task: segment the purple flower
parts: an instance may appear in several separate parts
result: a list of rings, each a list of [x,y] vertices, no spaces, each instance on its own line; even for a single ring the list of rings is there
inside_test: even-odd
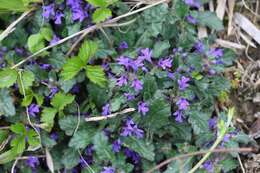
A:
[[[115,168],[111,167],[105,167],[104,166],[103,171],[99,172],[102,173],[115,173]]]
[[[208,120],[208,125],[210,129],[215,129],[217,126],[217,118],[215,117]]]
[[[106,70],[106,72],[110,70],[110,67],[108,63],[107,62],[103,62],[102,64],[102,68],[103,68],[105,72]]]
[[[29,115],[35,117],[37,113],[38,114],[40,112],[40,108],[36,103],[35,105],[34,103],[30,105],[28,109]]]
[[[144,134],[144,131],[138,128],[138,126],[134,123],[132,119],[128,119],[124,127],[123,128],[121,135],[124,136],[136,136],[138,138],[143,138]]]
[[[189,83],[190,79],[184,76],[182,76],[181,79],[178,80],[179,89],[181,90],[185,90],[188,86],[188,81]]]
[[[24,48],[20,48],[16,47],[15,50],[15,51],[19,56],[23,56],[25,52],[25,49]],[[1,51],[0,53],[0,58],[1,56]]]
[[[52,98],[59,90],[57,87],[53,87],[49,90],[51,90],[49,95],[48,98]]]
[[[185,98],[181,98],[176,102],[178,103],[176,103],[180,111],[181,110],[186,110],[188,108],[189,104],[189,103]]]
[[[120,139],[118,139],[114,141],[112,145],[112,150],[116,153],[120,151],[121,149],[122,143]]]
[[[160,59],[158,63],[158,66],[165,70],[167,68],[171,68],[172,66],[172,59],[170,58],[166,58],[168,59]]]
[[[192,24],[196,24],[197,22],[197,21],[193,16],[189,15],[186,17],[186,18],[188,22]]]
[[[49,44],[52,45],[56,44],[60,39],[57,35],[54,34],[52,39]]]
[[[131,87],[132,87],[136,90],[134,91],[138,91],[137,92],[143,89],[143,85],[142,85],[141,81],[136,78],[132,81],[132,83]]]
[[[203,53],[203,52],[205,49],[203,43],[201,41],[197,41],[199,42],[196,42],[194,46],[197,52],[199,53]]]
[[[128,46],[127,42],[123,41],[122,41],[119,46],[120,51],[121,50],[129,48],[128,47]]]
[[[123,65],[128,71],[131,66],[132,68],[132,60],[128,57],[124,56],[120,56],[117,60],[119,65]]]
[[[219,58],[223,56],[224,52],[223,53],[223,49],[217,48],[212,48],[214,49],[210,49],[209,54],[211,56],[216,57],[214,58]]]
[[[71,92],[71,93],[76,94],[80,92],[80,88],[79,84],[76,84],[72,87]]]
[[[190,6],[193,7],[199,8],[201,6],[199,0],[185,0],[185,3]]]
[[[120,86],[121,87],[125,85],[127,85],[128,78],[126,74],[122,75],[119,79],[118,77],[116,85]]]
[[[213,162],[212,164],[212,162],[208,160],[209,161],[204,162],[202,166],[203,166],[204,170],[205,169],[210,173],[214,172]]]
[[[84,4],[82,0],[68,0],[67,3],[67,5],[71,8],[72,16],[72,20],[74,21],[79,20],[81,22],[87,17],[89,16],[88,12],[87,12],[90,6],[88,5],[90,4],[86,4],[84,7]]]
[[[29,167],[34,168],[40,164],[38,158],[33,156],[29,156],[29,157],[26,161],[26,163]]]
[[[92,155],[94,151],[94,145],[88,145],[86,149],[85,150],[85,154],[88,156]]]
[[[181,110],[177,110],[173,115],[177,116],[175,118],[176,122],[182,123],[183,121],[183,114]]]
[[[142,101],[138,103],[138,112],[142,114],[143,115],[145,115],[149,110],[148,104]]]
[[[62,23],[62,19],[64,16],[64,15],[61,11],[57,11],[55,15],[55,19],[54,23],[58,25]]]
[[[81,22],[84,20],[85,16],[84,11],[80,8],[76,9],[73,9],[72,12],[72,20],[74,21],[79,20]]]
[[[49,64],[39,64],[40,68],[44,70],[49,70],[53,67]]]
[[[42,16],[47,19],[51,18],[50,17],[55,15],[55,13],[54,9],[55,5],[54,4],[50,4],[46,6],[44,6],[42,7],[43,11]]]
[[[171,72],[168,72],[167,76],[172,79],[174,80],[175,78],[175,74]]]
[[[57,141],[59,137],[57,133],[55,132],[54,132],[50,134],[50,138],[55,141]]]
[[[140,56],[138,58],[142,60],[145,60],[151,63],[153,61],[151,60],[152,54],[152,50],[148,49],[150,48],[144,48],[146,49],[141,49],[140,52]]]
[[[129,101],[133,100],[134,98],[135,100],[135,96],[129,93],[124,93],[124,95],[127,99]]]
[[[125,153],[126,157],[131,159],[134,163],[134,164],[138,164],[141,160],[141,158],[139,154],[134,151],[130,150],[129,148],[125,148],[124,151],[124,155]]]
[[[110,104],[107,103],[107,104],[102,107],[102,115],[105,116],[109,115],[111,113],[110,110]]]

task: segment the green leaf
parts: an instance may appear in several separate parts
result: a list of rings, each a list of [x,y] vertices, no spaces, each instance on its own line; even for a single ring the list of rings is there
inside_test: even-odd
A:
[[[6,130],[0,130],[0,142],[2,145],[2,142],[6,140],[8,135],[8,131]]]
[[[95,133],[95,130],[97,129],[82,129],[84,130],[80,130],[76,132],[70,140],[69,145],[69,147],[71,147],[75,149],[83,149],[92,142],[92,139]]]
[[[43,27],[45,28],[41,28],[40,33],[45,40],[50,41],[52,40],[53,34],[53,30],[52,32],[51,28]]]
[[[34,98],[35,98],[38,105],[42,105],[44,100],[44,96],[37,94],[33,94]]]
[[[23,98],[21,105],[25,107],[30,105],[32,103],[33,99],[33,94],[32,90],[26,90],[25,93],[26,93]]]
[[[12,149],[15,153],[19,154],[22,153],[25,149],[25,136],[16,136],[11,142]]]
[[[21,135],[23,135],[23,137],[26,133],[26,129],[24,125],[25,124],[19,123],[14,123],[16,124],[12,124],[10,127],[10,130],[16,134]]]
[[[162,99],[156,99],[152,101],[149,107],[150,110],[149,111],[146,116],[143,117],[141,121],[143,125],[147,128],[148,128],[155,133],[159,131],[158,130],[169,123],[168,117],[171,116],[171,112],[170,105]]]
[[[28,144],[33,147],[39,146],[40,144],[39,136],[38,135],[35,131],[35,130],[30,129],[27,133],[28,140]]]
[[[176,173],[185,172],[189,172],[189,171],[192,167],[192,165],[194,161],[194,159],[190,157],[189,158],[182,160],[177,160],[173,162],[167,166],[167,170],[162,173]]]
[[[177,16],[182,19],[183,18],[187,15],[189,11],[189,7],[181,0],[177,0],[173,6],[175,9]]]
[[[54,119],[57,112],[58,111],[54,108],[51,108],[45,107],[42,112],[41,118],[41,122],[44,123],[44,129],[48,131],[49,132],[50,132],[54,124]]]
[[[19,88],[21,91],[19,92],[23,93],[22,88],[22,86],[25,90],[27,89],[33,85],[33,80],[34,82],[35,78],[34,74],[30,71],[23,71],[21,75],[21,78],[19,74],[19,81],[18,79]]]
[[[70,58],[63,67],[63,72],[62,70],[61,77],[64,79],[62,80],[67,80],[71,79],[79,73],[79,72],[84,66],[85,65],[83,61],[78,57],[72,57],[74,58]]]
[[[93,14],[93,22],[98,23],[105,21],[107,19],[112,16],[112,11],[110,9],[106,8],[99,8],[98,10],[97,8]]]
[[[158,58],[161,56],[166,55],[164,54],[168,52],[167,51],[170,47],[169,41],[158,41],[160,42],[156,42],[153,49],[153,57]]]
[[[9,87],[13,85],[16,81],[17,77],[18,74],[17,74],[16,70],[7,68],[0,71],[0,88]]]
[[[169,129],[171,133],[172,134],[175,141],[182,141],[180,142],[187,141],[191,141],[192,137],[192,130],[189,124],[187,123],[175,123],[175,122],[169,125],[170,126]]]
[[[9,150],[1,154],[0,155],[0,165],[3,164],[5,164],[15,159],[17,155],[13,150]]]
[[[238,164],[238,162],[230,157],[228,158],[224,158],[226,159],[221,160],[219,164],[220,164],[223,171],[225,173],[231,172],[233,170],[237,168]]]
[[[189,121],[190,125],[191,124],[195,134],[205,133],[208,132],[209,128],[208,125],[209,115],[206,113],[198,111],[194,110],[196,111],[191,111],[187,113],[189,117],[188,121]]]
[[[214,29],[218,31],[223,30],[224,28],[222,21],[217,17],[215,13],[207,11],[192,11],[191,15],[197,20],[200,25],[210,27],[208,28]]]
[[[71,136],[73,133],[76,127],[78,122],[77,117],[73,116],[68,116],[64,117],[65,118],[59,120],[59,125],[62,130],[66,132],[65,133],[66,135]]]
[[[79,51],[78,57],[85,63],[83,64],[87,64],[90,58],[94,56],[96,54],[98,47],[98,46],[97,42],[93,41],[88,41],[88,40],[84,42],[81,47]]]
[[[26,5],[25,7],[22,0],[0,0],[0,12],[6,12],[11,11],[18,12],[22,12],[27,10]]]
[[[124,140],[124,145],[140,154],[140,156],[148,160],[153,161],[154,161],[155,154],[154,151],[154,146],[150,143],[148,143],[143,140],[132,137],[129,137]]]
[[[101,132],[96,132],[96,134],[93,139],[94,148],[99,159],[102,160],[114,160],[114,154],[113,154],[111,145],[108,142],[108,137],[103,134],[105,133]]]
[[[51,105],[57,109],[58,111],[59,109],[59,111],[64,109],[66,105],[67,106],[69,104],[71,104],[74,100],[75,98],[76,97],[70,94],[65,94],[61,92],[60,92],[56,94],[55,95],[52,99],[51,101]]]
[[[37,33],[39,34],[34,34],[29,37],[27,42],[29,50],[30,50],[30,52],[34,53],[45,47],[44,37],[41,34]]]
[[[102,67],[100,66],[95,66],[87,65],[86,70],[86,75],[90,80],[92,82],[99,85],[99,86],[104,87],[106,84],[106,79],[104,71]]]
[[[144,100],[146,100],[151,99],[158,88],[155,77],[154,77],[150,75],[146,75],[144,81],[143,90],[143,94]]]
[[[16,113],[16,112],[13,102],[14,102],[12,97],[9,95],[9,91],[6,89],[0,89],[0,115],[10,116],[14,116]]]
[[[80,157],[78,151],[71,148],[66,149],[63,153],[62,159],[62,163],[63,163],[66,169],[70,169],[74,167],[79,163],[80,159]]]
[[[95,7],[107,7],[109,4],[109,0],[85,0]]]
[[[109,97],[109,91],[108,89],[103,87],[104,88],[102,88],[95,84],[91,83],[90,82],[87,86],[87,92],[88,90],[90,100],[99,108],[100,108],[108,101]]]

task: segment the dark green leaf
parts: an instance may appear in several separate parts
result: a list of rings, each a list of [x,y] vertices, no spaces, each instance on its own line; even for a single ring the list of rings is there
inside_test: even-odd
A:
[[[206,113],[198,111],[191,111],[188,113],[189,117],[188,120],[191,124],[195,134],[205,133],[208,132],[209,128],[208,125],[209,115]]]
[[[61,129],[64,131],[65,131],[66,135],[71,136],[73,133],[77,125],[78,119],[77,121],[77,117],[73,116],[68,116],[64,117],[65,118],[59,120],[59,124]]]
[[[192,11],[192,16],[197,20],[200,25],[210,27],[208,28],[214,29],[218,31],[223,30],[224,28],[224,27],[221,20],[217,17],[215,13],[207,11]]]
[[[6,89],[0,89],[0,115],[10,116],[14,116],[16,113],[16,112],[13,102],[14,102],[12,97],[9,95],[9,91]]]
[[[158,58],[161,56],[166,54],[168,49],[170,48],[170,46],[169,41],[158,41],[160,42],[156,42],[153,49],[153,57]]]
[[[124,140],[124,144],[129,148],[135,151],[140,154],[140,156],[148,160],[153,161],[154,161],[155,154],[154,151],[154,147],[151,143],[145,142],[146,141],[139,139],[134,138],[136,137],[129,137]]]
[[[152,101],[149,107],[149,112],[142,118],[142,122],[145,127],[150,129],[154,132],[156,133],[158,129],[159,129],[164,126],[166,126],[169,122],[168,117],[172,115],[171,114],[170,105],[162,99],[157,99]]]
[[[62,162],[66,169],[70,169],[76,166],[79,162],[80,161],[80,157],[78,151],[71,148],[66,149],[63,153],[63,155],[61,159],[62,159]]]
[[[92,142],[92,139],[95,133],[93,132],[97,129],[82,129],[84,130],[80,130],[76,132],[70,140],[69,145],[71,147],[75,149],[83,149]]]
[[[103,134],[105,133],[101,132],[96,132],[96,134],[93,139],[94,148],[97,155],[100,160],[114,160],[114,155],[112,151],[112,147],[108,142],[108,137]]]

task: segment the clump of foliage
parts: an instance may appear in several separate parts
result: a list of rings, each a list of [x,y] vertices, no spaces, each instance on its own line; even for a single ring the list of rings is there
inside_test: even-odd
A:
[[[16,27],[15,31],[1,42],[0,61],[0,106],[1,122],[0,139],[1,146],[0,163],[0,171],[5,172],[11,169],[15,160],[15,169],[19,172],[50,172],[59,171],[92,173],[97,172],[107,173],[120,172],[145,172],[166,159],[181,154],[210,148],[224,128],[225,132],[219,148],[233,148],[249,142],[247,136],[233,127],[226,124],[228,118],[225,110],[219,113],[214,110],[218,102],[225,106],[225,97],[230,89],[230,83],[223,74],[224,69],[232,64],[235,54],[230,50],[212,46],[216,37],[215,33],[223,29],[222,23],[213,12],[198,11],[198,7],[207,4],[207,0],[174,0],[156,5],[140,13],[127,16],[125,25],[108,28],[102,26],[103,22],[129,12],[132,7],[123,1],[109,0],[48,0],[40,7],[35,4],[33,13]],[[237,168],[237,153],[224,155],[212,154],[197,172],[231,172]],[[181,161],[172,162],[160,171],[165,173],[189,172],[202,156],[193,156]],[[75,48],[70,56],[66,56],[76,39],[72,39],[62,44],[59,41],[88,27],[93,27],[96,23],[100,30],[89,34],[80,46]],[[209,38],[198,40],[196,26],[204,26],[213,31]],[[55,45],[50,49],[43,51],[22,64],[16,65],[32,54],[44,49],[47,45]],[[11,13],[0,17],[2,21],[7,23],[17,17]]]

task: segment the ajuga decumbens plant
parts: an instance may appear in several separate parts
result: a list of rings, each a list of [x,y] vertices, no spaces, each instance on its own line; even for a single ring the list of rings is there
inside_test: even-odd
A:
[[[214,12],[197,10],[207,4],[207,0],[134,1],[104,0],[56,0],[32,1],[24,0],[6,1],[0,0],[0,11],[8,12],[0,16],[0,20],[7,27],[12,21],[17,19],[17,15],[9,11],[23,12],[33,5],[34,11],[15,24],[15,29],[2,38],[0,44],[0,163],[0,172],[39,172],[130,173],[160,172],[167,173],[187,172],[191,173],[218,172],[235,172],[240,167],[238,161],[239,151],[251,151],[251,149],[239,149],[240,146],[248,145],[252,142],[248,136],[234,126],[231,119],[236,114],[229,103],[228,97],[231,87],[230,82],[223,73],[226,67],[231,66],[236,56],[232,50],[219,47],[214,43],[218,33],[225,28]],[[200,26],[206,27],[212,33],[206,38],[198,39],[196,29]],[[170,158],[179,156],[191,153],[188,157],[157,166],[162,162]],[[208,151],[203,155],[191,154],[200,151]],[[227,151],[220,154],[216,151]]]

